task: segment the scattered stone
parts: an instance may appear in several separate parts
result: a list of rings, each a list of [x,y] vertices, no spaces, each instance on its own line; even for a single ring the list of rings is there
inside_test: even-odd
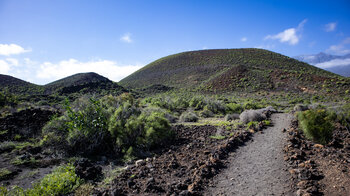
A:
[[[135,165],[138,166],[140,166],[144,164],[144,160],[140,159],[140,160],[135,161]]]
[[[74,163],[75,169],[76,167],[75,172],[80,178],[90,181],[94,181],[98,179],[102,176],[102,168],[99,166],[93,165],[91,161],[85,158],[83,158],[78,160]]]

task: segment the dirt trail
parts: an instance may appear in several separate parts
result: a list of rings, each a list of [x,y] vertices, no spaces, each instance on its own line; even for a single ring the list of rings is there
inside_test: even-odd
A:
[[[214,184],[211,185],[206,192],[206,195],[289,195],[293,195],[289,182],[290,176],[286,166],[286,163],[283,159],[283,146],[285,141],[286,133],[283,133],[282,130],[289,127],[293,116],[289,114],[273,114],[271,118],[273,126],[266,129],[261,133],[256,133],[251,141],[244,146],[240,148],[228,158],[229,165],[224,171],[213,180]]]

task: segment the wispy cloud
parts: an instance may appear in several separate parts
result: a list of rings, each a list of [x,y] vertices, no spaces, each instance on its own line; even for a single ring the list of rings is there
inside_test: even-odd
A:
[[[131,34],[129,33],[127,33],[123,35],[120,39],[122,41],[128,43],[132,43],[133,41],[131,38]]]
[[[18,60],[14,58],[6,58],[6,62],[7,61],[11,64],[15,66],[18,66]]]
[[[332,45],[325,51],[327,52],[335,54],[342,55],[350,53],[350,49],[348,49],[348,45],[350,45],[350,37],[348,37],[345,39],[340,43],[336,45]]]
[[[324,30],[327,32],[331,32],[335,30],[337,25],[337,23],[336,22],[332,22],[327,24],[326,23]]]
[[[9,63],[8,63],[4,60],[0,60],[0,74],[8,74],[10,69],[10,67]]]
[[[241,40],[241,42],[246,42],[247,41],[247,37],[242,37]]]
[[[275,48],[275,45],[273,44],[268,44],[264,45],[258,45],[253,48],[265,49],[269,50]]]
[[[57,63],[45,62],[41,64],[39,69],[36,72],[36,77],[40,79],[46,79],[47,81],[51,81],[72,75],[77,73],[88,72],[94,72],[109,78],[114,81],[118,81],[139,69],[143,66],[139,65],[120,65],[114,61],[106,60],[102,60],[83,62],[79,61],[75,59],[70,59],[68,60],[64,60]]]
[[[304,19],[298,26],[294,28],[290,28],[283,31],[277,34],[273,35],[268,35],[263,39],[266,40],[270,39],[273,40],[278,40],[282,43],[287,43],[291,45],[296,45],[299,41],[301,37],[301,32],[304,26],[307,21],[307,19]]]
[[[350,58],[346,58],[348,59],[336,59],[329,61],[321,63],[316,64],[315,66],[325,69],[325,68],[329,68],[341,66],[345,66],[350,65]]]
[[[12,55],[19,54],[27,52],[29,52],[32,50],[26,50],[22,47],[18,45],[14,44],[0,44],[0,55],[8,56]]]

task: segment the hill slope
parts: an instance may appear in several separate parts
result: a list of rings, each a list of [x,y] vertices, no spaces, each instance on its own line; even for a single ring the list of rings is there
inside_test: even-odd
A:
[[[322,90],[329,91],[328,87],[334,87],[332,84],[337,81],[341,89],[345,88],[349,88],[350,82],[346,79],[329,72],[307,64],[286,56],[262,49],[220,49],[218,50],[206,50],[185,52],[168,56],[155,61],[120,81],[120,84],[129,88],[139,89],[158,84],[166,85],[172,87],[214,92],[224,92],[241,91],[248,92],[261,90],[294,91],[305,91],[310,93]]]
[[[83,94],[87,93],[104,94],[119,94],[123,92],[127,92],[128,91],[116,83],[98,74],[91,72],[88,73],[80,73],[55,81],[44,86],[46,91],[46,94],[50,94],[54,92],[61,94],[81,93]]]
[[[0,74],[0,89],[2,90],[6,90],[11,93],[20,94],[32,94],[39,93],[43,91],[43,87],[40,86],[35,84],[30,83],[14,77],[7,75]]]
[[[90,93],[98,95],[104,95],[109,94],[118,95],[124,92],[129,92],[126,89],[114,82],[106,78],[95,73],[80,73],[56,81],[43,86],[30,83],[16,78],[11,76],[5,75],[0,75],[0,90],[6,89],[10,93],[19,95],[21,99],[35,100],[46,99],[50,99],[57,98],[57,96],[68,96],[73,99],[83,94]]]

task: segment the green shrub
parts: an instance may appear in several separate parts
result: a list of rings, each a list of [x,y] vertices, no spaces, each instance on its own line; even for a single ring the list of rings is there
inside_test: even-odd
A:
[[[3,180],[7,179],[10,174],[11,174],[13,173],[9,170],[5,168],[1,168],[0,171],[0,181]]]
[[[33,185],[33,188],[25,191],[27,196],[28,195],[58,195],[67,194],[71,192],[77,188],[82,184],[82,180],[75,174],[75,168],[73,165],[69,164],[67,165],[61,166],[56,168],[52,173],[47,175],[39,182]]]
[[[108,130],[108,124],[107,114],[105,110],[101,105],[99,101],[91,98],[87,101],[86,99],[80,99],[74,103],[82,105],[73,110],[74,104],[71,108],[68,104],[66,107],[66,112],[67,120],[66,124],[68,132],[67,140],[70,147],[73,152],[78,152],[84,154],[94,154],[99,152],[103,152],[104,150],[108,150],[110,142],[108,142],[110,137]]]
[[[204,98],[201,96],[194,96],[189,102],[189,106],[195,109],[196,110],[201,110],[203,109],[205,105]]]
[[[257,121],[252,121],[248,122],[246,126],[247,126],[248,129],[254,129],[255,130],[258,126],[259,122]]]
[[[191,111],[187,111],[187,112],[182,113],[180,117],[180,121],[183,122],[197,122],[199,118],[198,117],[195,113]]]
[[[165,117],[165,113],[160,110],[146,110],[142,112],[137,108],[126,102],[122,107],[118,108],[110,120],[109,126],[109,130],[111,134],[115,139],[118,149],[126,153],[132,155],[131,151],[134,151],[134,148],[139,149],[147,149],[155,147],[156,144],[162,145],[167,140],[172,137],[172,132],[170,131],[170,127],[169,120]]]
[[[164,109],[152,107],[148,107],[144,109],[128,94],[124,94],[118,97],[106,96],[98,100],[82,98],[78,99],[71,105],[67,104],[66,111],[62,117],[56,118],[47,123],[42,131],[43,137],[41,144],[47,146],[53,145],[58,146],[65,146],[63,150],[67,151],[68,153],[75,154],[91,155],[95,154],[104,153],[115,152],[123,154],[133,156],[141,149],[147,150],[154,147],[158,144],[162,146],[172,135],[170,128],[169,119],[175,118]]]
[[[245,102],[243,105],[243,108],[246,110],[252,109],[254,110],[264,108],[264,105],[251,101],[247,101],[249,102]]]
[[[211,111],[206,109],[206,110],[201,111],[199,114],[200,116],[206,118],[213,117],[214,115],[215,114]]]
[[[308,110],[303,112],[299,112],[298,115],[298,119],[300,127],[303,131],[306,137],[318,143],[325,144],[329,142],[331,140],[334,127],[332,120],[334,119],[334,116],[328,112],[324,109],[311,109],[313,110]]]
[[[140,121],[144,123],[144,139],[146,147],[152,148],[157,146],[158,145],[163,145],[170,139],[174,136],[173,131],[172,133],[171,128],[169,122],[164,116],[164,114],[157,112],[151,112],[153,113],[149,114],[142,113],[140,117],[139,116]]]
[[[232,113],[237,113],[239,114],[243,112],[243,108],[241,104],[232,103],[228,103],[227,105],[226,103],[227,112]]]
[[[265,126],[270,126],[271,125],[271,121],[267,120],[264,120],[262,121]]]
[[[47,196],[64,195],[69,193],[73,191],[77,188],[82,184],[82,180],[75,174],[75,169],[73,165],[70,164],[58,167],[51,173],[47,175],[39,182],[35,183],[31,189],[24,190],[23,188],[16,186],[11,189],[7,189],[6,187],[0,187],[0,195],[9,196]]]
[[[208,99],[207,101],[206,99],[206,107],[205,105],[204,110],[208,110],[213,112],[215,114],[225,114],[226,112],[226,108],[222,101]]]
[[[109,121],[109,125],[108,129],[113,138],[115,138],[115,142],[119,148],[119,151],[123,149],[127,149],[131,146],[135,146],[136,142],[136,138],[140,136],[142,131],[141,129],[142,123],[143,122],[138,121],[137,118],[141,113],[140,109],[133,105],[127,102],[128,103],[125,103],[115,111],[115,112],[111,117]]]

